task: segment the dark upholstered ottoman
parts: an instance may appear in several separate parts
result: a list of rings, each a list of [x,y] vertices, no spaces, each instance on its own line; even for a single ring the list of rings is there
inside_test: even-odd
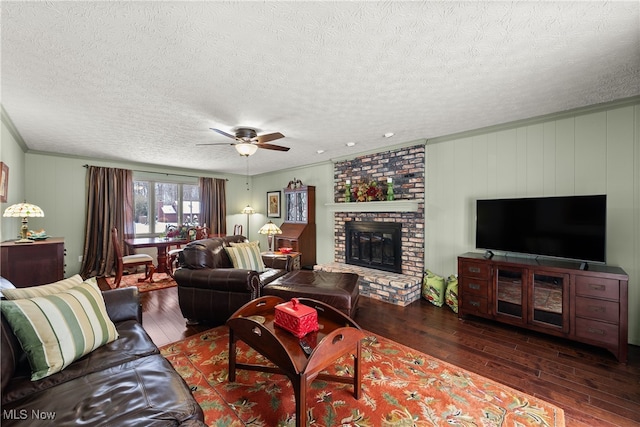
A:
[[[315,299],[325,303],[341,311],[351,318],[355,313],[359,296],[359,275],[352,273],[331,272],[304,270],[294,270],[264,286],[260,295],[271,295],[280,297],[286,300],[296,297],[303,297]]]

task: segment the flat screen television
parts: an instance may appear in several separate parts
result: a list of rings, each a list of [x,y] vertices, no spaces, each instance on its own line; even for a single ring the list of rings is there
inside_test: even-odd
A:
[[[590,195],[586,196],[568,196],[498,199],[481,199],[476,201],[476,248],[483,249],[568,259],[586,262],[605,262],[606,234],[606,195]]]

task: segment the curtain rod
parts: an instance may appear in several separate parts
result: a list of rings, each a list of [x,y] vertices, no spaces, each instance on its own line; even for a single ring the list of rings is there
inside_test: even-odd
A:
[[[198,176],[189,175],[161,172],[155,172],[140,170],[130,169],[134,172],[150,173],[157,174],[161,174],[168,175],[185,177],[194,178],[201,178]],[[93,165],[84,164],[83,167],[86,168]],[[228,177],[227,179],[226,177],[225,181],[229,181]]]

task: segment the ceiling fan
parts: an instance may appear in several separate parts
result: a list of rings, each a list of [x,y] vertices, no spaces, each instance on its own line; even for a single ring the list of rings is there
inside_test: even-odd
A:
[[[278,132],[258,136],[255,129],[243,127],[235,128],[235,136],[219,129],[211,128],[210,129],[222,135],[235,140],[235,143],[230,143],[238,152],[242,156],[249,156],[255,153],[258,148],[280,151],[287,151],[291,148],[267,143],[268,142],[279,139],[284,137],[284,135]],[[195,144],[198,145],[228,145],[225,143],[206,143],[204,144]]]

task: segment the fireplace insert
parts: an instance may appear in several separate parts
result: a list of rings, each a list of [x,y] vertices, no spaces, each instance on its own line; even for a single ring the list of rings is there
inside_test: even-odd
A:
[[[391,272],[402,273],[402,247],[401,243],[402,233],[402,224],[391,222],[369,222],[347,221],[345,225],[345,263]]]

